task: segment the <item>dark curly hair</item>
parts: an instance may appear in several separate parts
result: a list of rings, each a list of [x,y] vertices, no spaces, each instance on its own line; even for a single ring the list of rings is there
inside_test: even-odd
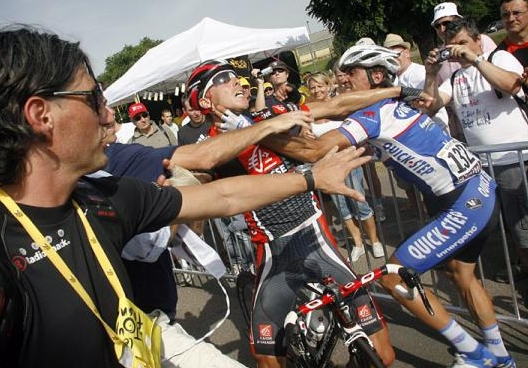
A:
[[[90,65],[86,54],[79,48],[79,43],[62,40],[56,35],[24,25],[13,25],[0,30],[0,185],[18,183],[25,174],[25,163],[28,150],[33,142],[41,141],[43,137],[36,134],[30,129],[24,114],[24,105],[31,96],[39,95],[62,89],[70,83],[79,67],[85,65],[91,71]]]

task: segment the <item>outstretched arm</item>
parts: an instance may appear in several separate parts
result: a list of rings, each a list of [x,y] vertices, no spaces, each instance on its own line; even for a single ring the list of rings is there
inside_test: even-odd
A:
[[[268,137],[262,140],[260,143],[274,151],[291,158],[305,162],[313,162],[318,160],[324,156],[332,147],[337,146],[340,150],[350,146],[349,140],[342,134],[338,130],[334,129],[316,139],[309,139],[301,137],[294,137],[284,134],[276,134]]]
[[[395,87],[381,88],[359,91],[345,92],[327,101],[321,102],[310,102],[306,104],[310,110],[312,117],[316,120],[324,118],[342,118],[357,110],[367,107],[375,103],[388,98],[396,98],[401,96],[401,89],[400,85]]]
[[[208,139],[197,144],[184,145],[177,148],[171,158],[171,165],[178,165],[190,170],[209,170],[220,164],[224,163],[232,159],[249,146],[258,142],[265,137],[271,134],[287,131],[295,125],[299,125],[309,127],[308,123],[312,121],[311,117],[307,112],[301,111],[297,111],[288,114],[288,118],[279,116],[248,127],[227,132]]]
[[[204,185],[188,186],[179,188],[182,194],[182,208],[174,223],[187,222],[193,220],[229,216],[262,207],[269,204],[293,195],[299,194],[307,191],[307,182],[303,175],[294,173],[286,174],[264,175],[247,175],[221,179]],[[370,160],[370,156],[358,157],[365,152],[361,147],[357,151],[354,147],[338,152],[335,146],[324,158],[314,164],[312,170],[316,188],[328,193],[343,194],[357,200],[364,201],[364,197],[359,193],[345,185],[344,180],[351,170]]]

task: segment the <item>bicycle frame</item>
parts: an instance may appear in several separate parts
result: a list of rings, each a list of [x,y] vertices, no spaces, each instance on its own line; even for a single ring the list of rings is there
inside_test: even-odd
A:
[[[366,366],[383,367],[383,363],[375,351],[372,343],[357,321],[354,314],[350,312],[349,307],[344,299],[361,288],[375,281],[388,274],[399,274],[409,288],[400,287],[397,291],[408,299],[413,299],[417,290],[430,314],[434,314],[420,281],[418,274],[412,270],[395,264],[386,264],[367,273],[358,278],[344,285],[340,285],[330,276],[325,277],[322,282],[324,288],[321,292],[314,288],[309,289],[320,296],[297,307],[295,311],[291,311],[285,319],[285,336],[289,349],[289,354],[294,356],[296,367],[325,367],[329,360],[336,343],[338,333],[342,332],[344,342],[350,353],[351,357],[359,367]],[[320,342],[314,347],[308,345],[307,336],[308,328],[303,318],[318,310],[326,310],[330,312],[332,317],[323,337]]]

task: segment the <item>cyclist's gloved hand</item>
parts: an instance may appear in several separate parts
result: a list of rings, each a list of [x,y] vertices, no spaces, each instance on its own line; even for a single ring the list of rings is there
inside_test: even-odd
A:
[[[244,128],[251,125],[251,123],[241,115],[238,115],[232,112],[227,108],[220,116],[222,122],[219,126],[220,130],[226,131]]]

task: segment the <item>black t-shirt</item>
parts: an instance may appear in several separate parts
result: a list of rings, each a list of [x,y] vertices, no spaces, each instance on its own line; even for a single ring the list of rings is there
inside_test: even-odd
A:
[[[180,128],[178,132],[178,143],[181,147],[181,145],[192,144],[197,143],[204,140],[208,138],[209,134],[209,130],[212,124],[208,119],[204,123],[198,126],[193,126],[190,122]]]
[[[19,223],[4,207],[0,205],[0,212],[8,214],[1,217],[0,225],[1,231],[0,238],[3,243],[2,257],[7,256],[8,266],[16,267],[18,281],[25,293],[24,331],[23,346],[19,354],[19,367],[119,367],[112,345],[105,330],[99,321],[73,289],[36,245]],[[129,281],[120,256],[123,245],[135,234],[153,231],[168,224],[179,212],[181,207],[181,194],[175,189],[170,187],[161,189],[152,184],[130,178],[110,177],[92,180],[93,185],[101,195],[105,196],[110,207],[86,207],[88,219],[104,250],[115,270],[128,297],[132,299]],[[117,300],[115,293],[101,269],[88,243],[84,228],[70,200],[65,205],[54,208],[40,208],[20,205],[21,208],[56,249],[59,255],[74,273],[93,300],[104,319],[111,327],[115,327]],[[97,202],[96,194],[92,199]],[[116,217],[111,209],[118,213]]]

